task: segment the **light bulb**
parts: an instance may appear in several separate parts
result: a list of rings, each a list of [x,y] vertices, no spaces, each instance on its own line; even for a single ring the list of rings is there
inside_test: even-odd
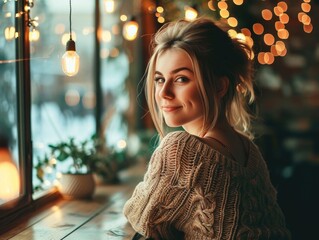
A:
[[[130,41],[134,40],[137,36],[138,28],[139,27],[137,22],[136,22],[133,17],[132,19],[124,24],[123,29],[123,35],[125,39]]]
[[[192,21],[196,19],[198,14],[197,9],[196,11],[196,7],[192,7],[186,6],[185,9],[185,19],[189,21]]]
[[[62,68],[64,73],[69,76],[73,76],[77,74],[79,69],[80,62],[80,58],[78,54],[76,52],[75,46],[75,42],[71,39],[67,42],[66,47],[66,51],[64,55],[62,57]]]
[[[105,11],[108,13],[110,13],[114,12],[115,4],[114,0],[104,0]]]
[[[29,32],[29,38],[30,42],[34,42],[39,40],[40,36],[40,32],[38,30],[34,29],[33,30]]]
[[[13,40],[15,37],[15,27],[11,26],[12,27],[6,27],[4,31],[4,35],[6,40]]]
[[[8,201],[16,198],[19,197],[20,187],[20,182],[19,173],[16,166],[13,162],[13,160],[10,153],[8,149],[0,147],[0,200],[3,200]]]

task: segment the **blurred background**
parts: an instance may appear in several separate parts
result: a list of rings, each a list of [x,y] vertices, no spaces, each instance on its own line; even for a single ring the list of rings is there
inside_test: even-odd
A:
[[[254,125],[256,133],[255,141],[260,147],[269,167],[272,181],[278,191],[278,200],[286,216],[288,225],[295,239],[314,239],[319,221],[319,193],[317,187],[319,183],[319,33],[319,0],[203,0],[199,1],[163,0],[97,0],[93,1],[77,0],[72,2],[72,22],[70,22],[70,3],[65,0],[46,1],[42,0],[25,1],[0,0],[0,133],[8,139],[14,163],[23,174],[26,166],[21,159],[25,141],[32,142],[32,184],[34,198],[54,186],[58,169],[52,168],[48,162],[43,171],[46,178],[39,179],[37,166],[49,152],[48,146],[72,137],[79,141],[90,138],[94,134],[98,134],[105,139],[107,146],[118,151],[126,151],[133,156],[148,159],[153,149],[155,132],[146,108],[142,88],[142,79],[149,55],[149,42],[152,34],[165,23],[176,19],[209,16],[227,24],[229,35],[247,41],[255,51],[255,55],[257,103],[253,106],[259,116]],[[72,24],[72,39],[76,42],[76,50],[81,60],[78,74],[71,77],[64,74],[61,67],[61,59],[70,36],[69,28]],[[24,60],[17,56],[27,56],[29,60],[22,75],[17,64]],[[21,122],[28,123],[24,128],[30,128],[30,135],[21,140]],[[28,32],[23,32],[17,23],[21,18],[27,20]],[[27,47],[22,49],[18,41],[22,38]],[[25,80],[30,88],[21,88]],[[31,101],[24,104],[22,96]]]

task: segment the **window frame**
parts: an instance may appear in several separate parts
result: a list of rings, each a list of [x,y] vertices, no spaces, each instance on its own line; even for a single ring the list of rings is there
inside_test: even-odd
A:
[[[0,234],[11,228],[18,218],[25,214],[35,210],[42,206],[59,198],[60,194],[54,188],[41,198],[34,200],[32,197],[33,191],[32,176],[33,164],[31,126],[31,90],[30,67],[30,52],[29,31],[28,20],[29,22],[29,17],[24,10],[25,6],[28,4],[28,0],[17,0],[15,3],[15,13],[24,13],[19,17],[15,17],[15,27],[20,36],[15,39],[16,49],[16,75],[17,107],[17,117],[19,160],[20,190],[20,197],[1,205],[0,210]]]

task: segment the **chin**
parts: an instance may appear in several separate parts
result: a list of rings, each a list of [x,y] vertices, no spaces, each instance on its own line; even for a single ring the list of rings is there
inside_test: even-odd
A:
[[[169,122],[165,122],[168,127],[175,128],[183,126],[182,125],[182,124],[173,123]]]

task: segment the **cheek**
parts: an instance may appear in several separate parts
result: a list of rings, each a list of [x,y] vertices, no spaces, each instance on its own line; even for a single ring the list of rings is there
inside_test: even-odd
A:
[[[200,108],[202,107],[202,101],[200,96],[201,96],[199,91],[197,90],[195,91],[189,91],[188,96],[187,96],[190,101],[194,103],[193,104]]]

